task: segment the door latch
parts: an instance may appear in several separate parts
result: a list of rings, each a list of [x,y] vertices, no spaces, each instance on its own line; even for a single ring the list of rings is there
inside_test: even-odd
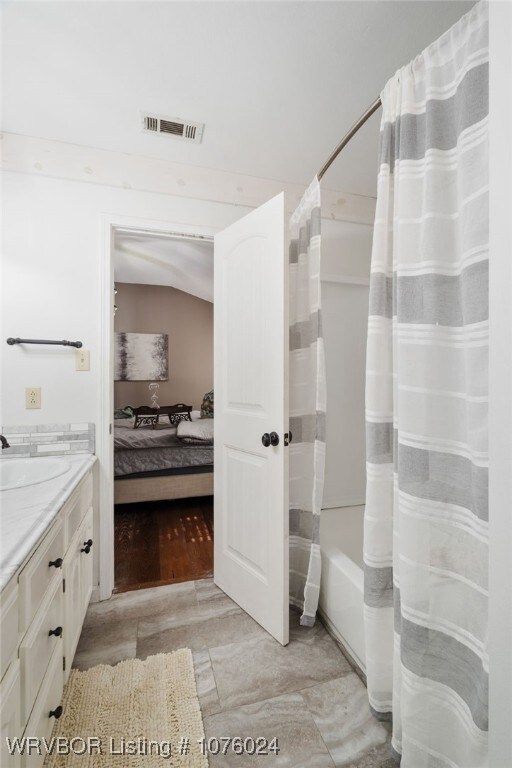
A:
[[[291,430],[290,432],[286,432],[284,435],[284,446],[288,446],[292,441],[293,437]]]

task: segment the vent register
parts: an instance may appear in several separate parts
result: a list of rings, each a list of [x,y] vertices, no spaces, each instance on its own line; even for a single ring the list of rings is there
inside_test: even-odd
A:
[[[143,114],[143,130],[152,133],[169,135],[175,138],[195,143],[201,143],[204,130],[204,124],[190,121],[184,121],[178,118],[154,116]]]

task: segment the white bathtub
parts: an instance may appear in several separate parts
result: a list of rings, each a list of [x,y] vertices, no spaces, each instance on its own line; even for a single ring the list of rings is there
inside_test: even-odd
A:
[[[363,623],[363,520],[364,506],[357,506],[323,510],[321,515],[320,534],[320,542],[322,557],[322,576],[319,605],[321,615],[331,633],[340,641],[363,671],[365,670],[364,628]]]

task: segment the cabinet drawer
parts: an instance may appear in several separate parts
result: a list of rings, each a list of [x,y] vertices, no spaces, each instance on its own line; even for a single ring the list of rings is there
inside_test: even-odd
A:
[[[2,591],[0,601],[0,679],[2,679],[7,669],[12,658],[16,656],[16,651],[19,633],[18,620],[19,601],[18,598],[18,586],[17,582],[14,578],[9,585]]]
[[[65,552],[63,523],[60,519],[52,528],[22,571],[19,578],[20,602],[20,628],[22,632],[26,631],[39,606],[43,600],[47,591],[52,588],[55,583],[61,579],[61,569]]]
[[[10,667],[8,672],[0,685],[0,710],[1,732],[0,755],[0,765],[12,768],[18,768],[22,762],[19,754],[10,755],[7,746],[6,738],[11,740],[22,735],[19,716],[20,706],[20,686],[19,663],[17,659]]]
[[[21,685],[21,721],[24,726],[28,719],[51,657],[55,650],[59,647],[61,656],[63,656],[63,603],[62,578],[60,577],[38,611],[20,647]],[[60,635],[49,635],[50,631],[59,630],[60,627]]]
[[[49,714],[60,705],[63,689],[63,674],[61,648],[56,648],[52,655],[50,663],[35,703],[25,731],[26,736],[49,739],[56,719]],[[23,768],[39,768],[43,763],[45,755],[42,749],[43,754],[39,755],[35,753],[23,755],[22,762]]]
[[[90,506],[92,506],[93,486],[92,473],[89,473],[80,484],[64,507],[62,516],[64,521],[66,537],[66,546],[70,543],[79,527],[83,518]]]

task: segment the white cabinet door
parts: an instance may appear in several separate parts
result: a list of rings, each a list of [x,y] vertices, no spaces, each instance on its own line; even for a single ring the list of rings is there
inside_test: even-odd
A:
[[[64,626],[65,680],[67,680],[74,656],[92,591],[93,569],[93,560],[92,545],[88,542],[92,541],[93,519],[93,509],[89,508],[79,528],[70,544],[64,563],[65,592],[64,597]]]
[[[93,575],[93,537],[93,510],[91,506],[88,511],[81,526],[80,541],[80,594],[81,618],[80,625],[82,625],[89,603],[92,591]]]
[[[284,196],[282,193],[215,236],[214,346],[215,350],[215,546],[214,579],[221,588],[283,645],[287,644],[289,631],[288,608],[289,557],[288,550],[288,466],[285,433],[288,429],[288,262],[285,238]],[[272,444],[263,445],[263,435],[267,443],[272,435]]]
[[[59,710],[61,703],[64,683],[62,665],[62,654],[60,649],[56,648],[51,659],[25,731],[25,735],[49,740],[52,732],[56,717],[60,717]],[[45,753],[43,746],[39,755],[37,749],[25,750],[22,762],[23,768],[42,768]]]
[[[71,542],[64,561],[64,581],[65,585],[64,602],[64,628],[63,632],[65,665],[64,682],[68,678],[82,626],[81,616],[80,555],[79,538],[81,531],[78,531]]]
[[[22,736],[21,730],[20,709],[20,665],[17,659],[10,666],[0,685],[0,765],[18,768],[21,764],[21,759],[19,753],[11,752],[8,747],[7,739],[9,739],[12,747],[13,740]]]

